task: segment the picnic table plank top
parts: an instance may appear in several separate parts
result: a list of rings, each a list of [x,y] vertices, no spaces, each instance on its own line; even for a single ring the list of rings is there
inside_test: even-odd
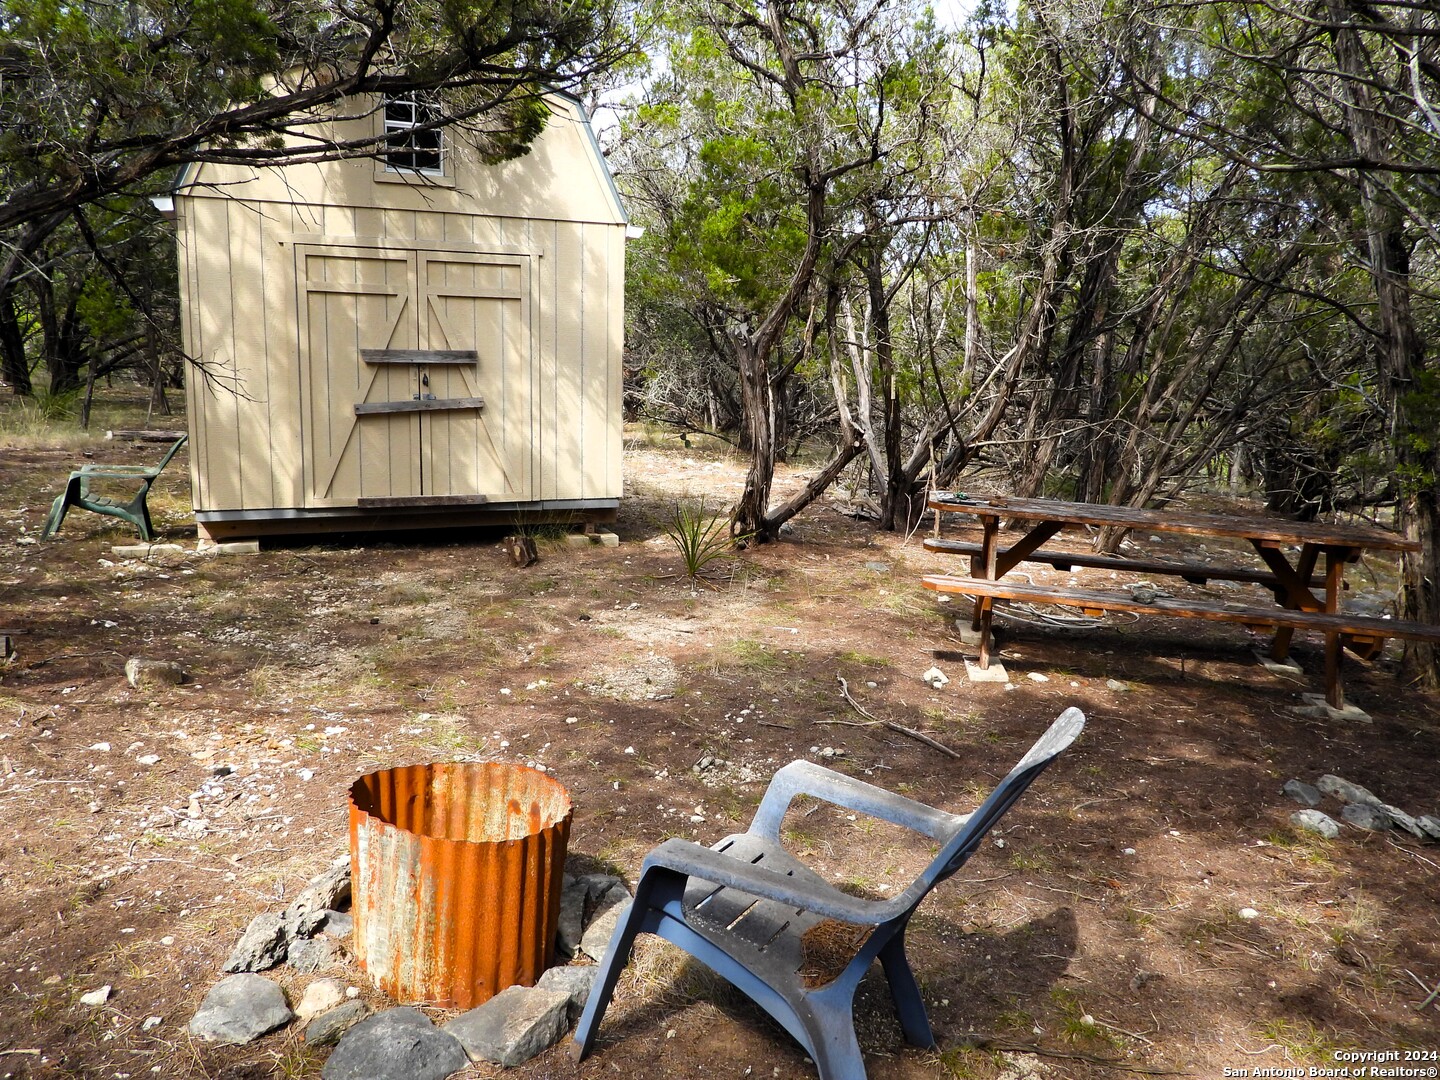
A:
[[[1319,522],[1301,522],[1275,517],[1218,514],[1175,510],[1158,510],[1042,499],[936,492],[929,501],[929,508],[941,511],[1105,527],[1139,528],[1195,535],[1238,538],[1255,541],[1363,549],[1414,551],[1422,549],[1419,542],[1380,528]]]

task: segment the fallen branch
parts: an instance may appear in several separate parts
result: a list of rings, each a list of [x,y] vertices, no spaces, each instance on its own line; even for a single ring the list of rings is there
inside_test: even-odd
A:
[[[917,740],[957,760],[963,760],[963,755],[925,734],[892,721],[878,719],[862,707],[850,694],[847,681],[837,674],[837,680],[841,688],[844,699],[862,716],[869,720],[868,724],[847,723],[843,721],[815,721],[819,723],[831,723],[849,726],[867,726],[878,725]]]

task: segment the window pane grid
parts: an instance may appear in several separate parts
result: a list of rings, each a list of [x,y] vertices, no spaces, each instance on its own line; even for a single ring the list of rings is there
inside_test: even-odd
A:
[[[420,125],[432,122],[439,116],[438,105],[409,97],[391,99],[385,103],[384,126],[387,148],[385,155],[386,169],[392,171],[411,171],[436,175],[443,175],[444,157],[443,133],[440,129],[416,130]]]

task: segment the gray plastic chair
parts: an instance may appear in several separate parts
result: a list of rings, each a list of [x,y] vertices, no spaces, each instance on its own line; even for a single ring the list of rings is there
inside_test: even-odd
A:
[[[931,888],[957,871],[975,851],[987,833],[1046,766],[1078,736],[1086,721],[1080,709],[1067,708],[976,811],[955,816],[805,761],[795,761],[775,773],[747,833],[731,835],[710,849],[679,838],[665,841],[645,858],[631,909],[615,930],[575,1033],[571,1054],[578,1061],[589,1051],[638,932],[658,934],[709,966],[754,1000],[796,1038],[815,1062],[822,1080],[865,1080],[865,1068],[854,1030],[852,1011],[854,991],[877,956],[883,966],[906,1041],[919,1047],[936,1045],[921,996],[903,949],[909,919]],[[841,892],[782,849],[778,829],[793,798],[803,794],[900,825],[940,842],[941,850],[928,867],[899,895],[883,901],[864,900]],[[802,936],[826,919],[871,929],[840,975],[818,986],[806,973]]]

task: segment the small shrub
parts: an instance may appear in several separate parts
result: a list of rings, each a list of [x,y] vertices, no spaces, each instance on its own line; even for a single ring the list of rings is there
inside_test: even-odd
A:
[[[709,563],[731,551],[736,541],[744,538],[730,536],[726,519],[720,516],[710,514],[703,499],[692,500],[684,499],[676,501],[670,517],[663,524],[663,531],[675,546],[684,564],[686,575],[694,582]]]

